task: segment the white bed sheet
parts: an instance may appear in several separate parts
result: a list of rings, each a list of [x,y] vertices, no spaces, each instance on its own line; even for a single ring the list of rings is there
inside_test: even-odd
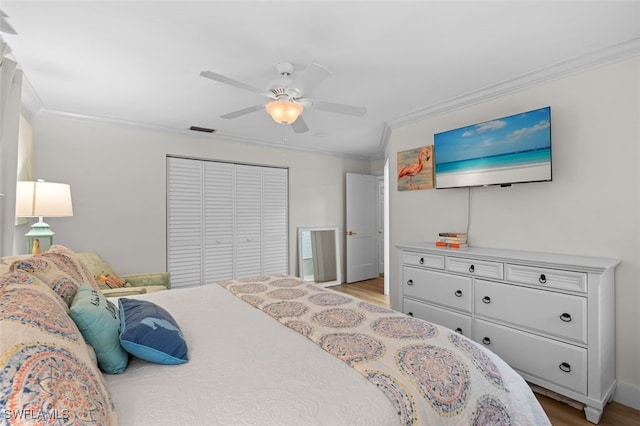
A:
[[[189,347],[190,362],[176,366],[157,365],[132,357],[126,372],[120,375],[106,375],[106,380],[112,395],[121,425],[389,425],[398,424],[399,418],[388,398],[357,371],[333,356],[321,350],[304,336],[280,324],[267,315],[239,299],[220,286],[214,284],[205,286],[140,295],[135,298],[149,300],[167,309],[180,325]]]

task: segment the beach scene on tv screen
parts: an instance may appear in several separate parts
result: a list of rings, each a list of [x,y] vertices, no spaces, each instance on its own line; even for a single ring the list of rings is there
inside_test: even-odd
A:
[[[551,179],[551,151],[550,108],[547,107],[439,133],[434,136],[436,188],[504,184],[522,182],[544,181]]]

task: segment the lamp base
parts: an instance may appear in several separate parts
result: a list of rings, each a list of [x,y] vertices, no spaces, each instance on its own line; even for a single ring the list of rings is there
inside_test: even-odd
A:
[[[30,250],[32,255],[41,254],[42,250],[41,245],[41,240],[48,243],[48,246],[44,247],[46,248],[50,247],[53,243],[53,237],[55,234],[50,228],[47,223],[43,222],[42,217],[40,217],[39,221],[31,226],[31,230],[27,233],[25,235],[27,239],[27,250]]]

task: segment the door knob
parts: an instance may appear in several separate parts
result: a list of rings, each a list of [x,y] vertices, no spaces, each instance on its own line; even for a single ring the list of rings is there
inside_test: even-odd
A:
[[[352,231],[347,231],[347,234],[348,236],[355,235],[358,233]]]

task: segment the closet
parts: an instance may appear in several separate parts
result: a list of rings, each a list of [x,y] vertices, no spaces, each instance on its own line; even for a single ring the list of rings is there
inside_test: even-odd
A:
[[[288,169],[167,156],[167,264],[171,277],[171,287],[181,287],[199,285],[240,277],[263,274],[288,274]]]

